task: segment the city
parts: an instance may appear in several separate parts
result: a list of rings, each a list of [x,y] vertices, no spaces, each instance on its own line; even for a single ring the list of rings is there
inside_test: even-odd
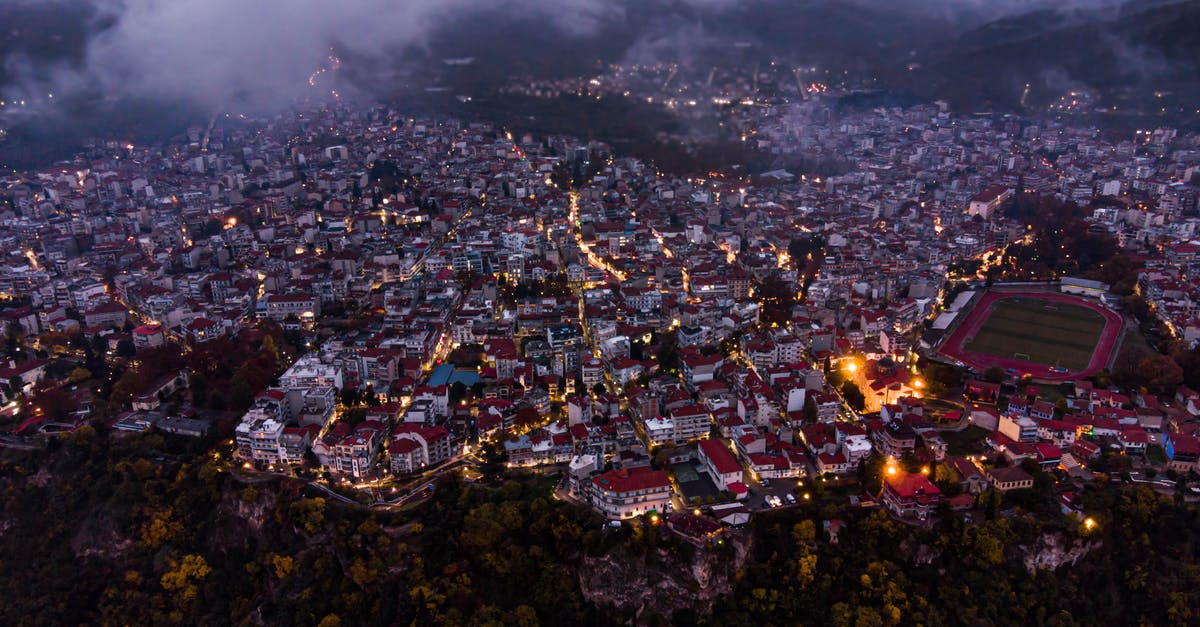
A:
[[[615,62],[589,75],[549,79],[512,75],[497,93],[539,100],[581,99],[662,107],[684,125],[656,140],[685,156],[671,167],[617,141],[523,129],[519,124],[334,97],[267,114],[224,113],[160,142],[95,137],[68,159],[0,174],[0,307],[5,343],[0,368],[0,467],[6,472],[0,536],[28,526],[29,506],[59,474],[105,487],[64,496],[55,507],[109,498],[85,524],[46,535],[103,579],[103,610],[60,609],[46,621],[322,623],[389,621],[454,624],[586,622],[788,624],[830,615],[836,624],[992,623],[1023,595],[1036,601],[1000,622],[1052,622],[1053,590],[1032,590],[1074,568],[1073,594],[1104,583],[1156,599],[1144,608],[1118,604],[1060,622],[1187,624],[1196,618],[1196,524],[1200,479],[1200,131],[1167,121],[1125,133],[1099,127],[1080,113],[1083,91],[1070,91],[1040,111],[970,113],[943,101],[846,107],[870,88],[862,80],[775,61],[747,69]],[[959,611],[993,571],[1005,573],[995,604]],[[913,588],[935,569],[970,569],[964,584]],[[716,135],[737,145],[707,168],[692,169]],[[262,585],[272,593],[261,605],[223,590]],[[1134,560],[1122,581],[1095,565]],[[319,604],[296,580],[325,579]],[[149,598],[136,621],[124,612]]]

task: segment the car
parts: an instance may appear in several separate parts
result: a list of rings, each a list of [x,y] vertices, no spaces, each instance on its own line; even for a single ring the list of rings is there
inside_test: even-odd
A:
[[[768,487],[770,486],[770,482],[769,478],[763,478],[760,483],[764,487]]]
[[[796,503],[796,499],[794,495],[790,493],[787,493],[785,499],[786,497],[786,501],[790,504],[794,504]]]

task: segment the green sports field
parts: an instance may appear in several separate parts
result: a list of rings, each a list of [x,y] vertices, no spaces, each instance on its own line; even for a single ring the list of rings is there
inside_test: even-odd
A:
[[[1072,370],[1084,370],[1088,365],[1105,325],[1105,318],[1094,310],[1070,304],[1048,302],[1035,299],[1013,297],[997,301],[992,306],[988,316],[974,337],[965,342],[966,350],[1012,359],[1020,359]]]

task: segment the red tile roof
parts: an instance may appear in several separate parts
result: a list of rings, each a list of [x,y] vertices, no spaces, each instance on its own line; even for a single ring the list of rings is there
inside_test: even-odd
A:
[[[635,468],[614,470],[593,478],[593,484],[606,491],[618,493],[625,493],[669,487],[669,480],[666,472],[647,468]]]
[[[722,474],[741,472],[742,468],[730,452],[720,440],[714,440],[710,439],[699,442],[700,449],[704,456],[710,460],[718,472]]]
[[[927,496],[940,495],[940,490],[923,475],[899,472],[893,475],[886,475],[885,479],[887,486],[901,498],[912,498],[920,495]]]

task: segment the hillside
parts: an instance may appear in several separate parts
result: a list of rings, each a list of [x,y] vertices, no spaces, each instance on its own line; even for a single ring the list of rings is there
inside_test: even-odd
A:
[[[629,526],[610,531],[593,513],[550,498],[547,480],[531,475],[488,488],[443,480],[432,499],[405,512],[379,512],[336,504],[290,479],[239,478],[197,442],[187,443],[156,435],[116,436],[83,429],[34,456],[7,452],[0,472],[0,590],[8,600],[0,610],[0,622],[11,625],[60,624],[606,624],[635,618],[637,623],[764,625],[830,620],[834,624],[1188,624],[1200,598],[1200,545],[1192,531],[1200,522],[1196,512],[1146,490],[1091,489],[1077,499],[1100,523],[1092,532],[1058,513],[1056,504],[1032,493],[986,506],[989,517],[970,527],[952,516],[939,528],[924,531],[895,523],[880,511],[849,509],[841,492],[814,487],[813,505],[762,515],[719,547],[698,549],[658,527]],[[843,521],[836,543],[821,528],[830,519]]]
[[[1032,91],[1026,105],[1043,106],[1069,89],[1095,89],[1104,105],[1149,110],[1193,105],[1200,92],[1200,70],[1194,63],[1200,55],[1200,2],[1168,3],[1129,2],[1118,11],[1072,12],[1042,11],[1001,19],[964,32],[942,46],[935,46],[922,60],[924,66],[912,76],[914,88],[924,95],[960,100],[974,105],[1019,109],[1024,85],[1031,84]],[[1155,92],[1173,92],[1164,99],[1156,96]]]

